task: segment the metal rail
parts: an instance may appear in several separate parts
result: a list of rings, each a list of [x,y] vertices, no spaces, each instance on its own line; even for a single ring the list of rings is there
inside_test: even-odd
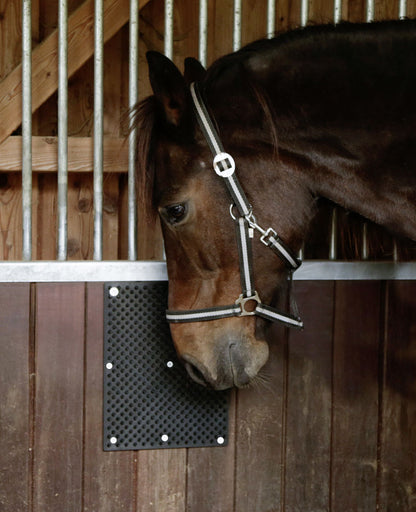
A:
[[[122,281],[167,281],[167,274],[166,263],[161,261],[103,261],[99,262],[89,261],[68,261],[64,262],[52,261],[33,261],[29,262],[1,262],[0,282],[99,282]],[[295,281],[313,280],[416,280],[416,262],[403,263],[383,262],[346,262],[306,261],[294,274]]]

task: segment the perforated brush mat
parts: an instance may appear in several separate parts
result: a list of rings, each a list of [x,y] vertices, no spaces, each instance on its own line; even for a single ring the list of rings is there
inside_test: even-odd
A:
[[[176,356],[165,314],[167,303],[167,282],[105,283],[104,298],[104,451],[167,448],[220,446],[228,443],[228,393],[208,390],[193,382]]]

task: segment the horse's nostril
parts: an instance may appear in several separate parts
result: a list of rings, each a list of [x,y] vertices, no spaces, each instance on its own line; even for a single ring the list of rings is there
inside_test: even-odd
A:
[[[202,385],[206,387],[207,387],[208,384],[204,376],[200,370],[195,366],[189,362],[185,362],[185,367],[188,373],[193,380]]]

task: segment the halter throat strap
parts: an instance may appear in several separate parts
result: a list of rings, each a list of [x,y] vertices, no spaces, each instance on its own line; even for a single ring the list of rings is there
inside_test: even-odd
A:
[[[278,236],[275,230],[271,228],[263,229],[257,222],[253,214],[251,206],[239,182],[235,172],[235,162],[232,156],[225,152],[220,139],[206,108],[197,84],[192,82],[190,89],[196,115],[199,124],[214,157],[213,162],[214,172],[223,179],[233,202],[230,208],[230,214],[235,223],[240,265],[240,276],[242,292],[234,304],[230,305],[200,309],[174,311],[168,310],[166,314],[167,320],[172,323],[180,323],[212,320],[236,316],[238,317],[256,315],[271,321],[283,323],[290,327],[303,328],[303,321],[296,315],[283,313],[272,307],[262,304],[254,285],[252,258],[252,239],[255,231],[259,231],[261,241],[282,259],[291,274],[300,266],[301,262]],[[238,212],[238,217],[233,214],[234,206]]]

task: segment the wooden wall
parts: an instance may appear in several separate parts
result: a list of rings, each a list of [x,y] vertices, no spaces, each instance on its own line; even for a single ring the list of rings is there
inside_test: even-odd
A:
[[[230,435],[228,447],[116,452],[102,452],[103,306],[102,284],[0,284],[0,442],[0,511],[5,512],[116,512],[120,511],[137,512],[415,512],[416,506],[416,282],[298,282],[294,288],[307,328],[302,332],[274,328],[271,359],[267,366],[268,382],[264,388],[240,390],[233,395],[230,411]]]
[[[69,29],[70,35],[69,58],[69,121],[70,168],[68,202],[69,259],[92,259],[93,246],[92,142],[93,88],[93,33],[92,28],[93,0],[69,0]],[[33,144],[33,259],[56,259],[56,166],[57,102],[56,88],[57,64],[57,3],[46,0],[33,0],[34,139]],[[104,96],[105,114],[104,125],[105,137],[104,221],[104,259],[125,259],[127,255],[127,205],[126,168],[125,124],[123,120],[127,108],[128,80],[128,0],[105,0],[105,77]],[[20,86],[21,76],[21,0],[9,0],[3,3],[0,19],[0,141],[0,260],[20,260],[22,247],[21,224],[20,130],[21,114]],[[142,0],[140,15],[140,94],[142,98],[150,93],[144,52],[149,49],[163,50],[164,0]],[[174,60],[180,68],[186,56],[197,57],[198,19],[198,2],[194,0],[176,0],[174,15]],[[208,63],[232,50],[233,0],[209,0]],[[264,36],[266,31],[266,0],[242,0],[242,45]],[[139,211],[139,258],[159,259],[162,253],[159,232],[147,224]],[[276,30],[284,30],[300,24],[300,0],[278,0],[276,4]],[[331,22],[333,18],[333,0],[309,0],[309,23]],[[344,20],[365,21],[365,0],[343,0],[342,16]],[[399,0],[375,0],[375,19],[397,18]],[[389,258],[392,252],[390,242],[383,242],[386,248],[373,250],[375,256]],[[310,257],[327,257],[327,248],[322,255],[317,249],[318,244],[312,239]],[[416,0],[408,0],[408,16],[416,16]],[[339,254],[354,257],[354,247]],[[328,220],[319,222],[327,228]]]

